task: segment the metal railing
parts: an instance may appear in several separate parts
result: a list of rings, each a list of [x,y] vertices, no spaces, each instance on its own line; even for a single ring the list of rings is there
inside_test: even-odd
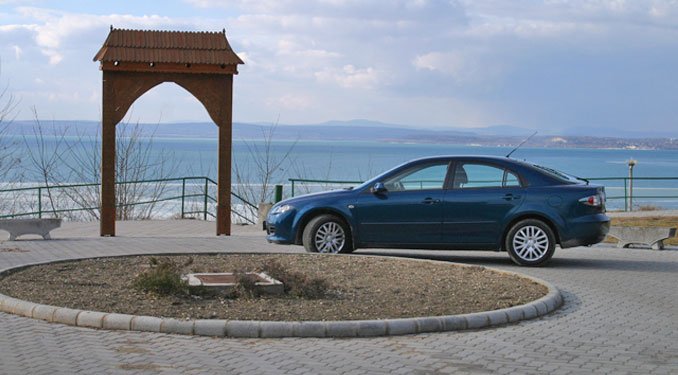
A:
[[[673,208],[678,209],[678,177],[598,177],[596,178],[587,178],[589,181],[605,186],[608,201],[619,202],[619,208],[622,208],[621,202],[623,199],[623,207],[624,211],[632,210],[645,204],[655,202],[658,200],[668,200],[668,204]],[[339,188],[349,185],[361,184],[365,181],[351,180],[329,180],[294,178],[289,179],[291,187],[291,196],[294,196],[299,190],[301,185],[307,184],[306,192],[311,192],[323,189]],[[308,187],[309,184],[314,186],[314,188]]]
[[[80,189],[92,189],[101,187],[99,183],[56,185],[22,187],[5,189],[0,189],[0,219],[6,218],[55,216],[64,214],[99,210],[98,204],[84,204],[76,202],[73,198],[74,192]],[[170,186],[163,195],[117,205],[118,208],[148,205],[155,205],[169,202],[171,206],[169,212],[178,213],[180,218],[197,217],[206,220],[216,217],[216,195],[217,183],[208,177],[199,176],[133,181],[117,182],[116,185],[161,183]],[[658,200],[666,200],[672,208],[678,208],[678,177],[598,177],[587,180],[605,186],[608,202],[619,202],[619,207],[628,211],[640,206],[646,202],[652,202]],[[300,191],[300,184],[305,186],[304,193],[359,184],[363,182],[358,180],[333,180],[290,178],[291,197],[295,196]],[[242,222],[255,224],[258,207],[236,193],[231,193],[235,201],[232,205],[232,215]],[[50,207],[55,200],[63,203],[56,207]],[[276,197],[282,196],[282,190],[276,190]],[[66,200],[71,203],[63,204]],[[629,206],[633,200],[633,207]]]
[[[80,184],[66,184],[0,189],[0,199],[6,202],[12,199],[12,208],[0,207],[0,219],[23,217],[36,217],[41,218],[46,215],[56,216],[62,214],[74,213],[86,211],[95,211],[99,209],[99,205],[85,205],[82,200],[83,189],[101,188],[99,183],[82,183]],[[150,198],[128,203],[115,205],[119,208],[147,205],[155,205],[166,202],[175,202],[174,207],[180,211],[179,215],[182,219],[193,216],[201,217],[204,221],[210,218],[216,218],[215,207],[217,199],[210,191],[216,191],[217,183],[208,177],[200,176],[116,182],[116,185],[151,184],[159,183],[164,185],[162,190],[166,194],[155,194]],[[237,200],[239,206],[246,207],[248,212],[257,212],[258,207],[232,191],[231,195]],[[242,210],[232,209],[232,214],[244,222],[255,224],[257,219],[247,215]],[[45,202],[46,198],[50,206],[57,201],[60,208],[53,207],[45,208]],[[96,194],[90,194],[90,198],[83,200],[89,202],[99,199]]]
[[[678,206],[678,177],[602,177],[598,178],[588,178],[589,181],[598,183],[606,187],[607,200],[624,200],[624,211],[632,211],[635,205],[631,202],[652,202],[658,199],[671,200],[672,205]],[[609,192],[623,189],[623,194],[614,195]],[[664,193],[669,192],[669,194]]]

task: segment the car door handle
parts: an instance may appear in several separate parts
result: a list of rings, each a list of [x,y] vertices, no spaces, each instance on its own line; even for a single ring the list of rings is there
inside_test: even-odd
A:
[[[503,199],[508,201],[512,200],[516,200],[521,199],[521,197],[520,195],[516,195],[509,193],[504,195]]]
[[[425,204],[431,205],[433,204],[437,204],[441,202],[441,200],[439,199],[434,199],[429,197],[427,198],[426,198],[420,203]]]

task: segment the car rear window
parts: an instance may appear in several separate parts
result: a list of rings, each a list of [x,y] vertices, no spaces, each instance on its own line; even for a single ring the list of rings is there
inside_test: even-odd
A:
[[[530,164],[534,167],[554,177],[568,182],[581,183],[587,181],[580,178],[558,170],[552,168],[546,167],[536,164]]]

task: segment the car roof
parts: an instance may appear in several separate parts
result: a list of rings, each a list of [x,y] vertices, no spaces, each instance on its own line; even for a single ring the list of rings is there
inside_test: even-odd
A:
[[[528,165],[530,164],[516,159],[508,158],[503,156],[483,155],[440,155],[436,156],[423,157],[412,161],[426,161],[451,160],[451,159],[463,161],[480,161],[497,162],[501,164],[507,163],[512,164]]]

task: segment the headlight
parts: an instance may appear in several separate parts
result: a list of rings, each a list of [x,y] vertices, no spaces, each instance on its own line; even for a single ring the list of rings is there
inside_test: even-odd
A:
[[[286,212],[294,208],[293,207],[293,206],[286,204],[284,205],[282,205],[274,207],[271,212],[272,215],[278,215]]]

